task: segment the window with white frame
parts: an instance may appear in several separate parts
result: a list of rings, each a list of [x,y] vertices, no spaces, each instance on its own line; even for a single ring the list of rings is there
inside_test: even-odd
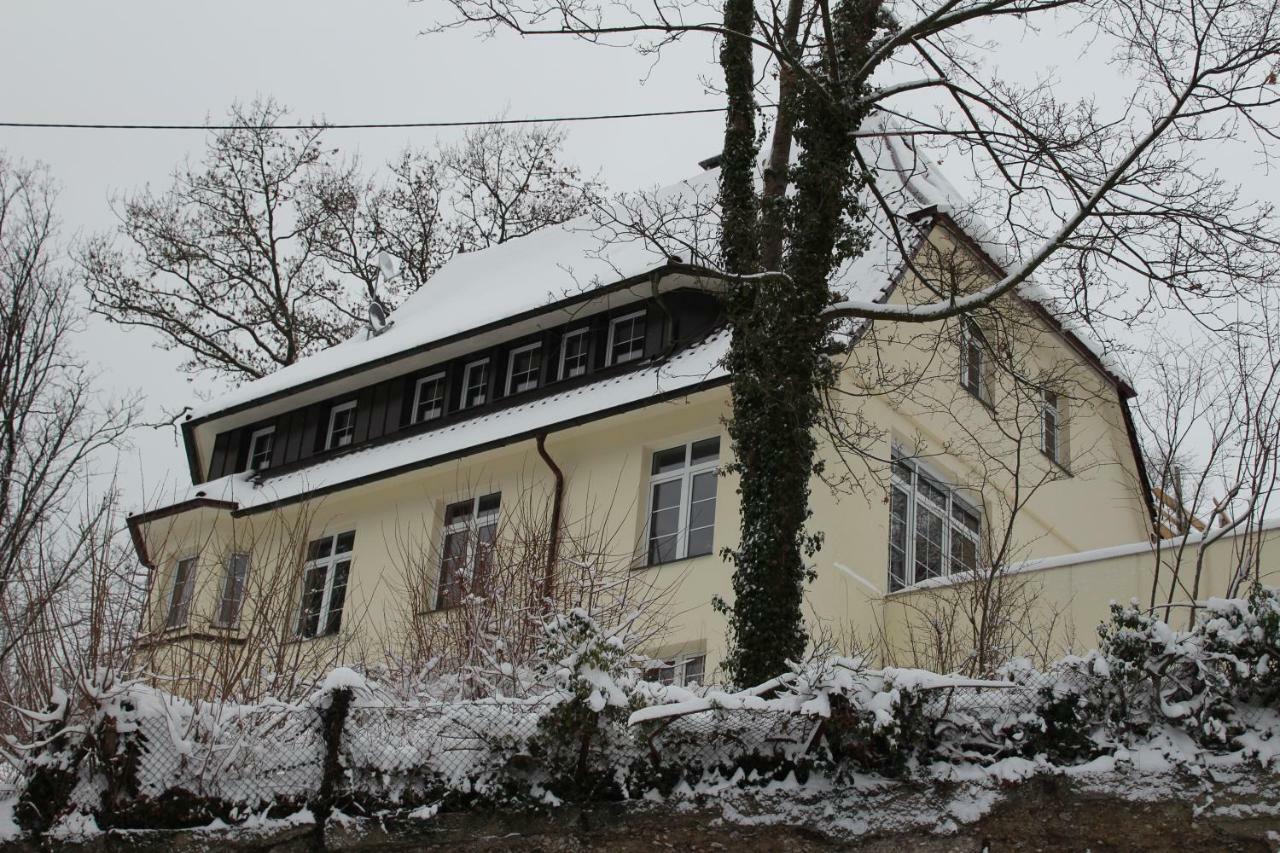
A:
[[[645,680],[665,685],[690,686],[703,684],[705,676],[705,654],[697,654],[677,657],[656,662],[658,666],[652,666],[644,672]]]
[[[655,452],[652,457],[648,517],[647,546],[647,565],[656,565],[688,557],[712,554],[718,472],[719,436]]]
[[[960,385],[984,403],[989,400],[989,390],[986,375],[987,370],[985,345],[980,331],[971,319],[965,318],[962,323],[962,330],[960,346]]]
[[[165,625],[167,630],[187,625],[194,593],[197,561],[195,556],[178,559],[175,567],[171,585],[168,608]]]
[[[643,357],[646,330],[645,311],[640,311],[615,318],[610,322],[607,348],[608,364],[612,365],[625,363]]]
[[[485,403],[487,399],[489,364],[488,358],[468,363],[464,369],[461,408],[468,408]]]
[[[232,553],[227,558],[223,583],[214,625],[218,627],[233,628],[238,626],[246,591],[250,559],[248,553]]]
[[[255,431],[251,434],[248,455],[248,471],[262,471],[270,466],[274,442],[275,426],[269,426]]]
[[[891,592],[931,578],[976,569],[980,544],[981,512],[958,495],[956,490],[923,470],[919,463],[894,449],[890,493],[889,585]]]
[[[497,533],[501,496],[498,492],[449,504],[445,511],[441,566],[437,588],[436,608],[442,609],[459,605],[470,595],[483,591],[491,564]]]
[[[1065,439],[1062,413],[1062,401],[1057,393],[1048,389],[1042,389],[1040,418],[1041,424],[1041,451],[1058,465],[1065,465]]]
[[[442,371],[419,379],[416,383],[413,410],[412,423],[418,423],[441,417],[444,413],[446,390],[446,376]]]
[[[542,357],[541,346],[538,342],[513,349],[509,356],[508,373],[506,385],[506,395],[517,394],[537,388],[541,373]]]
[[[351,531],[314,540],[309,544],[307,558],[303,571],[301,597],[296,633],[301,639],[337,634],[340,630],[351,566],[355,531]]]
[[[563,380],[583,375],[587,372],[589,356],[589,329],[583,328],[566,333],[562,339],[558,375],[559,380]]]
[[[351,444],[354,439],[356,419],[356,408],[357,404],[354,400],[334,406],[331,410],[325,446],[326,450],[343,447]]]

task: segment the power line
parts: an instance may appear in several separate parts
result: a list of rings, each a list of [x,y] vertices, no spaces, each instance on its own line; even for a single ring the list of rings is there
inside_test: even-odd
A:
[[[526,118],[508,118],[484,120],[457,121],[355,123],[330,123],[274,124],[272,128],[282,130],[404,129],[411,128],[440,128],[583,122],[721,113],[727,110],[723,107],[645,112]],[[222,130],[251,130],[262,129],[260,125],[232,124],[136,124],[57,122],[24,122],[0,121],[0,127],[9,128],[97,130],[215,131]]]

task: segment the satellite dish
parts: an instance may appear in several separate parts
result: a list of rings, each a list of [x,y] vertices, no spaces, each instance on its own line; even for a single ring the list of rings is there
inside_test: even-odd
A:
[[[370,301],[368,308],[368,325],[371,335],[375,336],[382,333],[390,324],[387,309],[378,301],[375,299]]]

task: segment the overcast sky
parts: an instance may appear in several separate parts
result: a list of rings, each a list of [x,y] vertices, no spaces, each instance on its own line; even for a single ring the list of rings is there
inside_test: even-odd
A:
[[[710,41],[697,41],[666,52],[659,64],[626,49],[607,49],[565,39],[478,38],[475,31],[421,35],[443,11],[443,0],[410,3],[405,0],[227,0],[202,4],[155,0],[106,3],[83,0],[0,0],[0,25],[8,36],[0,58],[0,120],[129,123],[199,123],[222,118],[232,101],[270,95],[291,107],[297,117],[343,122],[429,121],[625,112],[722,106],[699,77],[719,78]],[[113,225],[108,202],[113,193],[149,185],[166,188],[170,172],[184,157],[198,158],[205,145],[204,133],[0,129],[0,145],[11,157],[46,163],[62,186],[59,209],[68,241]],[[695,172],[697,161],[718,150],[723,118],[714,115],[574,124],[568,128],[567,159],[601,175],[615,191],[668,183]],[[206,383],[189,384],[177,369],[179,357],[152,347],[155,338],[95,322],[83,338],[85,352],[103,371],[106,391],[137,389],[148,395],[150,410],[175,409],[212,388]],[[1066,41],[1051,34],[1008,40],[998,60],[1001,70],[1017,80],[1058,73],[1064,93],[1083,95],[1110,89],[1099,57],[1079,57]],[[185,462],[172,430],[140,433],[122,463],[122,485],[132,509],[148,494],[153,499],[187,478]],[[383,162],[404,146],[455,138],[461,131],[330,131],[329,142],[372,163]],[[1246,155],[1227,166],[1255,192],[1275,198],[1280,182],[1256,170]]]

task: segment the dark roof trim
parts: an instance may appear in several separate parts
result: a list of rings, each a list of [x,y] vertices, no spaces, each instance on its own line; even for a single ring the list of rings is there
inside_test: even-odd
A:
[[[1145,505],[1147,509],[1152,525],[1151,534],[1155,536],[1160,523],[1152,486],[1144,455],[1139,440],[1134,420],[1127,400],[1124,396],[1120,396],[1118,403],[1132,450]]]
[[[232,516],[237,518],[255,514],[407,473],[537,438],[540,433],[544,435],[629,412],[655,404],[709,390],[730,383],[728,375],[672,391],[589,413],[480,444],[473,445],[452,452],[418,460],[408,464],[322,487],[271,502],[233,510]]]
[[[198,509],[206,508],[233,511],[238,508],[238,502],[202,497],[192,499],[168,506],[128,516],[126,520],[132,542],[142,564],[150,569],[156,568],[147,552],[145,540],[140,527],[160,519]]]
[[[675,265],[668,260],[644,272],[607,285],[592,289],[438,339],[364,362],[213,412],[182,422],[184,433],[204,423],[242,411],[353,375],[401,360],[558,309],[585,302],[651,281],[654,275],[670,272]]]

